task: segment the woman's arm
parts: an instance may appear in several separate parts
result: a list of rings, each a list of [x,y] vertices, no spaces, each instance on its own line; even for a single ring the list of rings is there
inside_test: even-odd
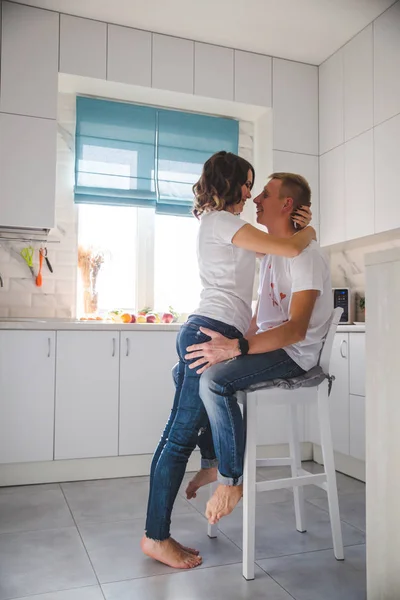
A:
[[[313,239],[316,240],[316,233],[313,227],[309,226],[289,238],[282,238],[263,232],[250,224],[246,224],[238,230],[231,240],[233,244],[241,248],[263,254],[272,254],[291,258],[299,255],[310,243]]]

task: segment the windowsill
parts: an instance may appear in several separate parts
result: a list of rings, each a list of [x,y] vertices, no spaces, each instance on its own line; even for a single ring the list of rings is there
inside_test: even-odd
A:
[[[5,319],[0,319],[0,329],[7,330],[61,330],[116,331],[132,332],[135,331],[146,331],[150,332],[171,331],[178,332],[181,326],[180,322],[168,324],[163,323],[155,324],[130,324],[95,321],[85,321],[66,319],[16,319]]]

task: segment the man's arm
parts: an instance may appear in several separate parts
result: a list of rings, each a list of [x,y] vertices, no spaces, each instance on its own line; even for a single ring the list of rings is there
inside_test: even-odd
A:
[[[290,305],[289,320],[281,325],[257,335],[246,335],[249,345],[249,354],[255,354],[273,351],[298,342],[304,339],[306,334],[314,306],[319,293],[319,290],[308,290],[293,293]],[[196,368],[204,366],[196,372],[201,373],[212,365],[235,357],[240,355],[237,339],[231,340],[214,331],[201,327],[201,331],[210,337],[211,341],[187,347],[188,354],[184,358],[189,359],[199,358],[188,366],[192,369]]]

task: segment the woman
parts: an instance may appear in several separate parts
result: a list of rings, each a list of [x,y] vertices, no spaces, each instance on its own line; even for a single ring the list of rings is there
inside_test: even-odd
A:
[[[153,458],[150,477],[150,487],[145,534],[141,543],[143,553],[174,568],[190,568],[198,566],[203,561],[196,551],[182,546],[170,536],[170,525],[172,508],[184,475],[188,460],[197,443],[201,448],[203,476],[207,468],[215,468],[215,458],[207,415],[199,394],[199,374],[188,366],[191,361],[185,359],[186,347],[207,341],[207,336],[200,331],[200,327],[206,327],[230,338],[240,338],[246,333],[252,317],[251,306],[256,253],[273,254],[290,257],[298,255],[315,237],[315,231],[310,226],[290,238],[279,238],[268,234],[237,218],[251,194],[254,180],[254,169],[247,161],[231,153],[219,152],[206,162],[200,179],[193,188],[195,199],[193,214],[200,219],[198,239],[198,261],[202,288],[200,306],[181,328],[177,338],[177,352],[180,360],[174,371],[176,390],[174,402],[170,417]],[[301,214],[294,215],[292,219],[302,227],[310,221],[310,213],[306,210]],[[188,496],[193,495],[198,487],[206,482],[196,480],[188,490]]]

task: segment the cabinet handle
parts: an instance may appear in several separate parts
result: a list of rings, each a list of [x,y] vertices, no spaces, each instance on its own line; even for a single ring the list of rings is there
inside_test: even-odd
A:
[[[50,358],[51,354],[51,339],[49,336],[48,341],[48,352],[47,357]]]
[[[342,358],[346,359],[347,357],[347,342],[346,340],[342,340],[340,347],[340,353]],[[346,348],[346,353],[343,352],[344,345]]]
[[[116,338],[113,338],[113,342],[112,357],[115,357],[116,347]]]
[[[127,336],[126,341],[126,357],[128,357],[130,352],[130,340]]]

